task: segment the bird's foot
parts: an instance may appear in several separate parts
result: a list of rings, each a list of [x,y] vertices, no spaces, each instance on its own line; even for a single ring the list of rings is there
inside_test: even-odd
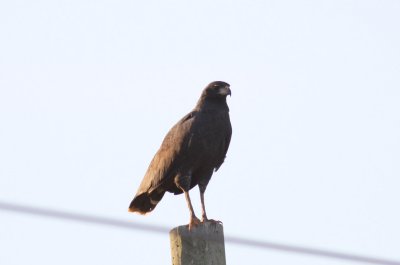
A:
[[[201,224],[201,222],[195,215],[193,218],[192,216],[189,222],[188,227],[189,231],[190,231],[195,227]]]
[[[202,221],[202,223],[211,222],[209,223],[218,224],[223,224],[222,221],[212,219],[208,219],[208,218],[203,216]]]

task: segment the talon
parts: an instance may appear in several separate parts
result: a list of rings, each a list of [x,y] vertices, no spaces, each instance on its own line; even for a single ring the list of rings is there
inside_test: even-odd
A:
[[[190,220],[189,225],[188,223],[188,227],[189,231],[193,230],[191,229],[201,224],[201,221],[196,217],[192,217]]]
[[[216,224],[218,223],[219,224],[223,224],[222,221],[211,219],[203,218],[202,221],[202,223],[209,222]]]

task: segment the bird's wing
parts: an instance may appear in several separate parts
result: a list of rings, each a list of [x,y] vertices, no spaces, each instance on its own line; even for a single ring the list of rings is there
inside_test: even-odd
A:
[[[137,194],[153,191],[162,184],[173,179],[178,169],[178,167],[187,152],[190,142],[192,126],[197,112],[193,111],[185,116],[176,124],[172,127],[165,137],[159,149],[152,160],[138,190]]]
[[[231,139],[232,133],[232,128],[230,123],[229,121],[229,126],[226,127],[226,135],[223,144],[223,155],[220,157],[222,158],[217,164],[215,168],[215,170],[216,172],[223,163],[229,147]]]

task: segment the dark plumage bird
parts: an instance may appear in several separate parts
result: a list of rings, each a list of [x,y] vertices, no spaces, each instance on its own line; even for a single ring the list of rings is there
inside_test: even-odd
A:
[[[189,195],[189,190],[198,185],[200,191],[202,211],[202,222],[208,221],[204,201],[204,193],[214,171],[217,171],[224,161],[231,139],[232,130],[229,115],[229,109],[226,100],[227,95],[231,95],[230,85],[221,81],[216,81],[209,84],[203,91],[194,109],[171,128],[165,137],[159,149],[152,160],[137,192],[129,207],[129,211],[144,214],[153,210],[167,191],[176,194],[184,193],[190,212],[189,229],[200,223],[194,212]]]

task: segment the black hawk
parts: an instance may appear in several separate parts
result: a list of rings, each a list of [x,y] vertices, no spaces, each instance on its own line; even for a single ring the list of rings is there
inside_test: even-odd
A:
[[[221,81],[216,81],[209,84],[203,91],[194,109],[174,125],[166,135],[159,149],[152,160],[134,198],[129,207],[129,211],[144,214],[152,211],[167,191],[176,194],[184,193],[190,212],[189,230],[201,222],[214,221],[207,218],[204,200],[204,193],[214,171],[217,171],[224,161],[230,143],[232,131],[229,115],[229,109],[226,100],[227,95],[231,95],[230,85]],[[202,210],[202,221],[197,218],[193,209],[188,191],[197,185],[199,186]]]

